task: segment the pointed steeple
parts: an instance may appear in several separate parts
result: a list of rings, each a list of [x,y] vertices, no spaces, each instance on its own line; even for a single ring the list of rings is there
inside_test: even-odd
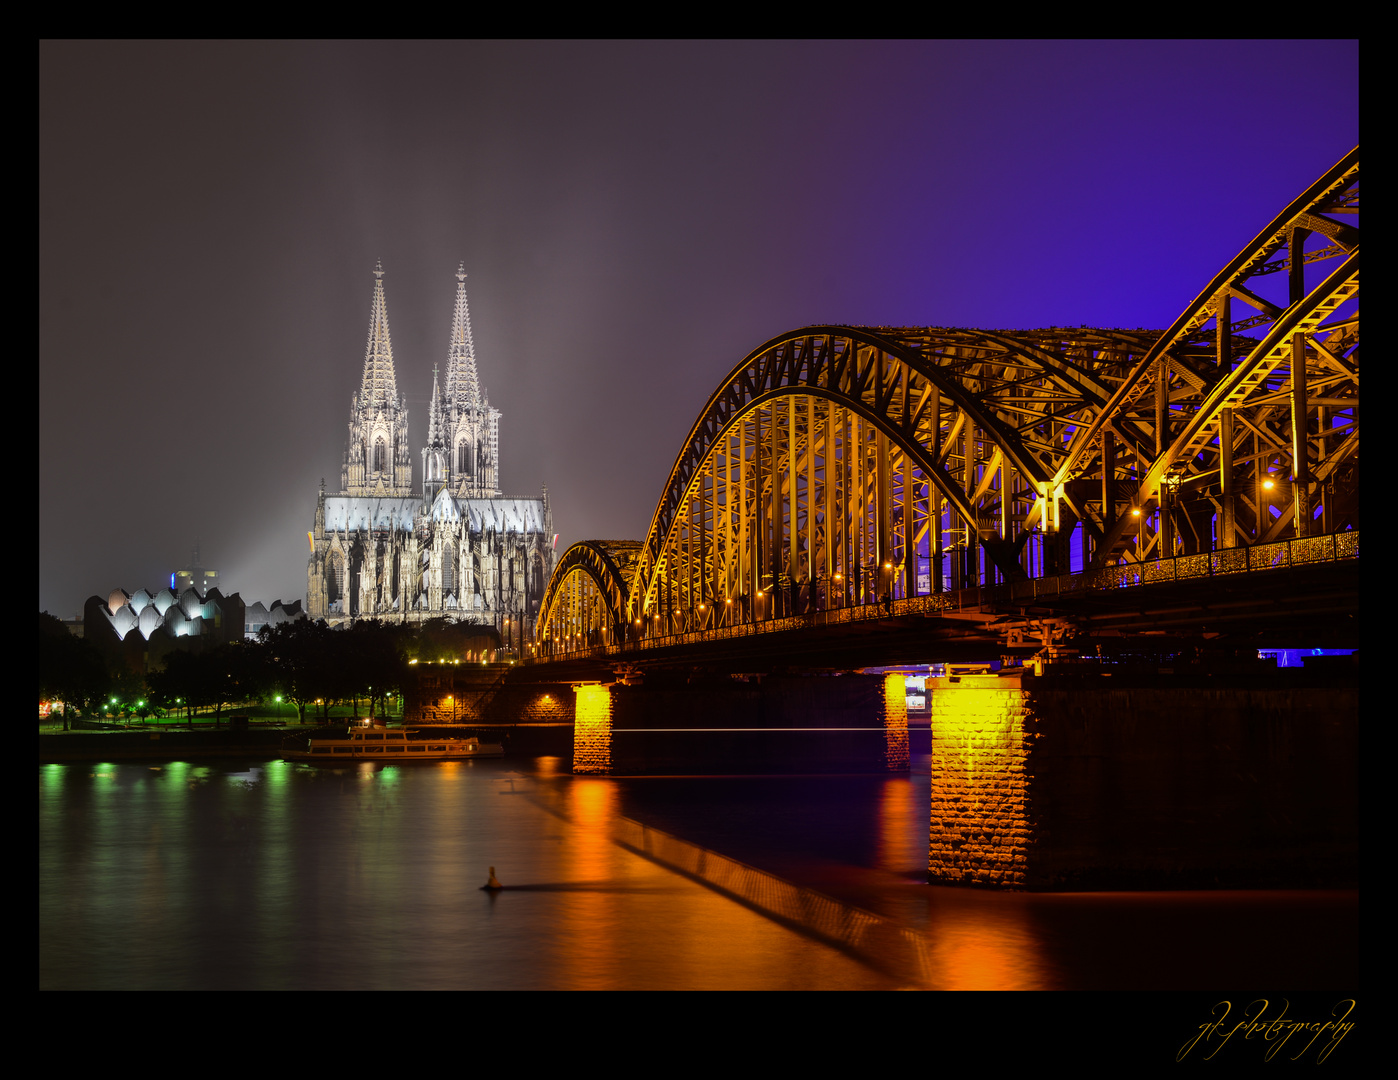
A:
[[[371,308],[371,315],[360,396],[361,403],[366,406],[385,406],[397,404],[398,399],[390,333],[382,278],[384,273],[378,261],[374,273],[376,278]]]
[[[348,436],[342,472],[342,491],[348,494],[400,497],[411,493],[412,465],[409,449],[406,405],[398,395],[384,291],[382,265],[378,263],[374,272],[376,278],[371,305],[371,317],[360,391],[353,396]]]
[[[449,484],[455,494],[466,497],[492,497],[500,494],[498,482],[498,431],[500,411],[490,406],[478,376],[465,283],[464,262],[457,270],[457,288],[449,347],[443,403]]]
[[[458,283],[447,364],[446,394],[451,405],[461,408],[478,408],[484,403],[484,395],[478,379],[465,283],[466,275],[462,262],[456,275]]]
[[[450,451],[447,440],[448,426],[445,410],[445,400],[439,389],[439,369],[434,364],[434,379],[429,408],[429,426],[426,446],[422,449],[424,486],[423,490],[424,502],[430,505],[437,491],[447,482]]]
[[[427,442],[427,447],[445,447],[445,440],[446,422],[443,413],[443,399],[439,389],[439,368],[434,364],[434,379],[429,408],[430,412]]]

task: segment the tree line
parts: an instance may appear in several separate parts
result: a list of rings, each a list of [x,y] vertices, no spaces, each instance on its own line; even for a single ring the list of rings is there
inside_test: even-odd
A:
[[[61,621],[45,612],[40,614],[40,701],[58,701],[64,704],[65,728],[70,711],[87,716],[108,711],[141,716],[212,710],[217,722],[228,706],[280,697],[293,705],[304,724],[308,708],[326,718],[333,703],[352,703],[357,714],[362,701],[372,717],[387,712],[388,700],[402,693],[413,660],[458,660],[491,652],[500,646],[495,629],[440,619],[412,626],[361,619],[348,629],[331,629],[325,622],[300,619],[264,628],[256,641],[238,641],[207,649],[177,650],[166,655],[163,668],[138,675],[88,641],[70,634]]]

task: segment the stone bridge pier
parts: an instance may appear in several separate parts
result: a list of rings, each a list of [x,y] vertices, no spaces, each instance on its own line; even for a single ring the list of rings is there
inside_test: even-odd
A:
[[[1358,688],[1301,672],[1275,672],[1266,677],[1108,676],[1096,672],[1080,675],[990,675],[928,680],[931,702],[931,777],[928,882],[1019,889],[1171,888],[1356,886],[1358,871]]]

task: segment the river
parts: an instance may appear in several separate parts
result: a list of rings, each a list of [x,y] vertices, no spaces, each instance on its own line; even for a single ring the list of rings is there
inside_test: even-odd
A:
[[[1238,986],[1320,990],[1355,986],[1358,975],[1358,894],[1354,891],[1274,891],[1009,894],[926,886],[928,758],[915,754],[911,776],[574,778],[557,757],[325,769],[270,760],[40,765],[40,987],[47,989],[879,989],[1197,989]],[[481,891],[491,866],[505,889]]]

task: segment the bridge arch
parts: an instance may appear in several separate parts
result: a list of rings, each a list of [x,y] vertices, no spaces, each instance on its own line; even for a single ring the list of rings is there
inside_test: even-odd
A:
[[[541,604],[536,625],[536,646],[547,654],[618,643],[624,638],[627,621],[628,596],[634,561],[641,544],[637,541],[594,541],[577,542],[565,551],[554,570]]]
[[[1104,410],[1078,432],[1073,449],[1059,464],[1053,480],[1060,485],[1073,476],[1096,477],[1102,492],[1095,504],[1075,507],[1101,534],[1091,563],[1166,557],[1181,546],[1225,549],[1358,527],[1359,150],[1357,146],[1282,210],[1203,289],[1122,379]],[[1127,430],[1150,435],[1144,443],[1121,437]],[[1212,513],[1212,538],[1197,535]],[[1125,443],[1127,462],[1116,452]]]
[[[628,635],[669,634],[892,600],[1001,581],[1062,574],[1075,562],[1068,541],[1079,536],[1083,568],[1206,554],[1223,567],[1226,549],[1358,528],[1358,147],[1284,209],[1222,269],[1165,331],[1077,326],[1028,330],[820,325],[780,334],[744,357],[712,394],[679,451],[643,542],[593,541],[568,550],[553,577],[539,619],[551,643],[619,643]]]
[[[631,619],[674,630],[941,591],[943,558],[951,550],[953,585],[980,575],[982,561],[1001,579],[1023,577],[1043,564],[1045,545],[1027,543],[1069,432],[1106,403],[1116,382],[1148,350],[1156,335],[1145,332],[1080,328],[997,332],[961,329],[817,326],[782,334],[749,353],[712,395],[675,462],[639,557],[631,590]]]
[[[1213,279],[1167,331],[1056,327],[1027,331],[822,325],[798,329],[768,341],[743,359],[710,397],[678,455],[635,563],[628,610],[632,626],[671,633],[742,621],[1068,571],[1075,529],[1084,567],[1178,556],[1357,525],[1358,228],[1339,217],[1358,214],[1357,147],[1289,205]],[[1352,499],[1334,486],[1343,470],[1353,473]],[[1247,319],[1232,319],[1234,300],[1254,310]]]

